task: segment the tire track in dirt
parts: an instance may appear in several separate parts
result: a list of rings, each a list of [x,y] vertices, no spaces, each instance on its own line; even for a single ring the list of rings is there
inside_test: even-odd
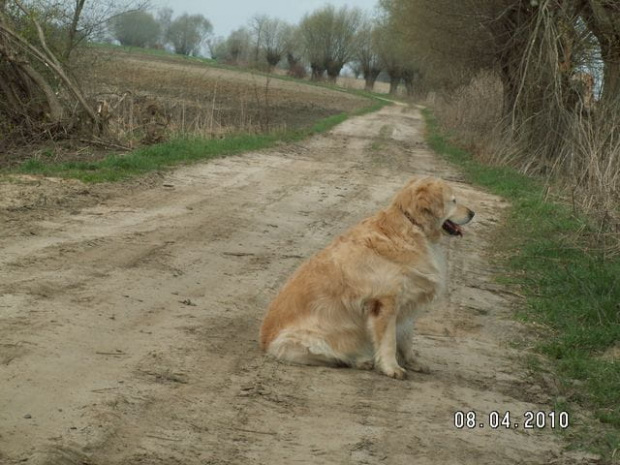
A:
[[[493,271],[485,255],[489,236],[506,203],[463,182],[459,174],[424,148],[420,112],[409,107],[392,107],[347,121],[328,134],[297,145],[185,167],[168,174],[162,186],[110,197],[94,207],[55,214],[34,223],[38,236],[7,238],[3,242],[0,294],[0,374],[0,462],[49,464],[285,464],[294,463],[493,464],[582,463],[562,451],[558,438],[548,430],[455,429],[453,422],[454,411],[476,411],[481,418],[493,411],[510,411],[521,424],[525,410],[549,411],[550,391],[533,383],[518,361],[524,354],[510,347],[510,341],[525,337],[524,328],[510,320],[510,296],[493,282]],[[336,234],[385,205],[413,173],[427,173],[448,178],[478,215],[463,240],[450,242],[448,253],[452,277],[449,297],[417,322],[416,345],[423,359],[431,365],[432,375],[413,374],[401,383],[373,372],[282,365],[261,355],[256,341],[263,312],[278,288],[303,259],[327,244]]]

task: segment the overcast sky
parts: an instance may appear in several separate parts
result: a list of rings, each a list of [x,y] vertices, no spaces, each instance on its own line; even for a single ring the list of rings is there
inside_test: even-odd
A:
[[[350,7],[359,7],[370,12],[374,9],[379,0],[154,0],[155,7],[169,7],[173,9],[175,17],[185,12],[192,14],[201,14],[211,21],[214,29],[214,34],[218,36],[226,36],[232,31],[247,24],[249,19],[257,13],[279,18],[294,24],[300,20],[304,14],[315,10],[329,4],[339,7],[346,5]]]

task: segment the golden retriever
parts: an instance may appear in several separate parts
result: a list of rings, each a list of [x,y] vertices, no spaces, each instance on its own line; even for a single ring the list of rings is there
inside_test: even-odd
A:
[[[411,346],[414,316],[440,293],[445,285],[445,267],[439,244],[442,235],[463,236],[461,227],[473,218],[474,212],[458,203],[450,186],[440,179],[431,177],[415,177],[396,195],[388,207],[361,222],[337,238],[323,250],[302,264],[284,286],[269,307],[261,327],[260,343],[263,350],[281,360],[296,363],[314,365],[349,366],[364,369],[376,368],[386,375],[398,379],[407,377],[404,366],[417,371],[428,371],[416,360]]]

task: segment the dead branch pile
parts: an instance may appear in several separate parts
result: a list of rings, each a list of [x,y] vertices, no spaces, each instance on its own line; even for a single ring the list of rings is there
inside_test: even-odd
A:
[[[66,72],[63,66],[48,45],[42,26],[33,15],[17,0],[12,0],[11,5],[5,0],[0,3],[0,117],[2,121],[0,131],[4,139],[24,139],[29,141],[39,138],[58,138],[78,130],[86,130],[97,133],[101,131],[101,121],[93,105],[87,101],[75,82]],[[26,37],[17,27],[18,22],[28,21],[34,32],[35,40]]]

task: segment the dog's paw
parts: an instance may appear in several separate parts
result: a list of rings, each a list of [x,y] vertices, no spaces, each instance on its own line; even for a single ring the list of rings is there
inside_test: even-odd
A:
[[[407,375],[407,371],[401,367],[400,366],[396,366],[396,367],[383,370],[383,373],[388,376],[395,379],[402,380],[406,379]]]
[[[416,372],[426,374],[430,374],[431,372],[430,367],[426,364],[414,359],[410,359],[406,361],[405,365],[407,369]]]

